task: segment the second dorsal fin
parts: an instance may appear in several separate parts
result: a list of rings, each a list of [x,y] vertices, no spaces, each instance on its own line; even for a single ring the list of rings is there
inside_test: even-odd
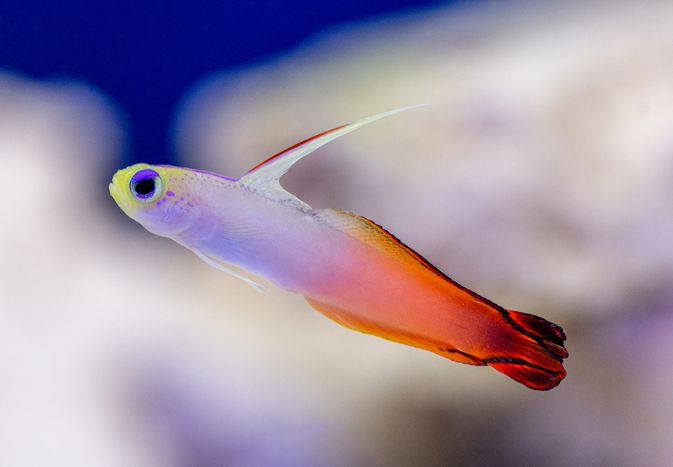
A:
[[[413,267],[422,267],[443,279],[453,283],[453,281],[423,257],[407,246],[385,229],[369,219],[352,213],[330,209],[315,211],[314,216],[340,231],[388,254]]]

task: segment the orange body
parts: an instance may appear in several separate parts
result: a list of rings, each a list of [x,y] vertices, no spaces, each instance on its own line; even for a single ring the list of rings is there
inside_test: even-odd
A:
[[[376,224],[362,217],[327,209],[319,213],[322,221],[345,235],[330,245],[339,252],[323,259],[325,273],[315,278],[310,287],[302,291],[310,304],[331,318],[347,327],[394,341],[425,349],[458,362],[479,365],[490,365],[534,389],[548,389],[557,385],[565,375],[561,360],[568,356],[562,344],[565,337],[560,327],[532,315],[506,310],[456,283]]]

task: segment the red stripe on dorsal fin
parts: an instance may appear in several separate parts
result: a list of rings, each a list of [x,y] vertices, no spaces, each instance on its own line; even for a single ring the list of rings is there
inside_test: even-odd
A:
[[[347,125],[341,125],[313,136],[291,146],[269,157],[252,168],[246,172],[246,175],[254,171],[276,159],[308,143],[333,132],[345,127]]]
[[[241,181],[253,181],[261,175],[265,178],[280,178],[289,168],[293,164],[303,157],[309,154],[325,144],[341,136],[351,132],[375,121],[412,108],[419,107],[419,105],[415,105],[396,109],[364,118],[348,124],[341,125],[313,136],[291,146],[271,156],[248,171],[241,179]]]
[[[281,202],[290,202],[300,209],[309,210],[309,206],[282,188],[279,181],[282,176],[288,171],[290,167],[304,157],[310,154],[322,146],[337,138],[353,131],[379,119],[398,113],[412,107],[405,107],[365,118],[349,124],[339,126],[311,137],[292,146],[270,157],[250,170],[246,174],[239,178],[238,182],[267,198]]]

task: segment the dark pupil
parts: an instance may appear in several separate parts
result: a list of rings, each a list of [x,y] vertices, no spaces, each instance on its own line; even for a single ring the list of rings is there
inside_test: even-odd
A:
[[[134,188],[135,192],[139,195],[144,196],[151,194],[155,189],[155,182],[153,178],[150,178],[141,180],[136,183]]]

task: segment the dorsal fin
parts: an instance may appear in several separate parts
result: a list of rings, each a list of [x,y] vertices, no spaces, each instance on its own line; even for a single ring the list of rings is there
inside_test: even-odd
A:
[[[508,312],[488,299],[465,287],[448,276],[415,251],[403,243],[392,234],[379,225],[367,218],[352,213],[330,209],[313,211],[313,215],[335,228],[353,237],[385,252],[412,266],[419,266],[424,268],[473,297],[477,301],[481,301],[505,316]]]
[[[303,209],[311,209],[308,205],[283,189],[279,182],[280,178],[286,173],[293,164],[322,146],[335,139],[379,119],[419,106],[415,105],[401,108],[371,116],[346,125],[342,125],[318,134],[296,144],[270,157],[250,170],[240,178],[239,182],[273,199],[280,201],[289,201]]]
[[[338,230],[367,244],[383,251],[412,266],[421,266],[445,280],[456,283],[420,255],[403,243],[393,235],[382,227],[369,219],[352,213],[330,209],[317,210],[313,215]]]

